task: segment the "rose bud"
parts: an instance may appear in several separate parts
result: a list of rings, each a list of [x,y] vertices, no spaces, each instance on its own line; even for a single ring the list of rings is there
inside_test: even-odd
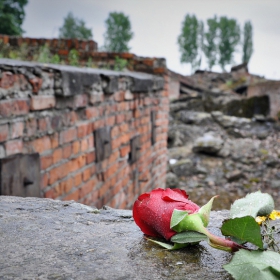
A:
[[[164,237],[167,241],[178,232],[171,229],[170,226],[171,217],[174,209],[187,211],[190,214],[197,213],[200,207],[188,199],[188,196],[184,190],[176,189],[163,189],[159,188],[154,190],[149,193],[145,193],[139,196],[138,200],[134,203],[133,210],[133,216],[135,223],[139,226],[143,233],[150,236],[157,237]]]
[[[247,250],[247,248],[232,241],[214,235],[206,229],[209,222],[210,213],[214,197],[204,206],[200,207],[188,199],[188,196],[185,191],[178,189],[162,189],[158,188],[149,193],[145,193],[139,196],[133,207],[133,217],[136,223],[144,234],[154,237],[162,237],[169,241],[173,236],[186,231],[194,231],[202,234],[207,237],[210,245],[215,248],[227,251],[234,252],[242,248]],[[185,247],[189,240],[185,240],[184,244],[174,244],[174,247],[164,246],[162,242],[154,242],[166,248],[173,249]]]

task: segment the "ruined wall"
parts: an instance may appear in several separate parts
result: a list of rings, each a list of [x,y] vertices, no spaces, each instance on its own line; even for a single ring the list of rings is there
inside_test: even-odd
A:
[[[115,207],[129,208],[139,194],[157,187],[164,187],[167,157],[166,141],[167,137],[169,104],[167,79],[142,73],[118,72],[94,69],[31,63],[0,58],[1,77],[0,82],[0,182],[3,194],[4,182],[12,182],[15,178],[23,178],[24,189],[32,187],[33,179],[26,177],[34,175],[29,171],[33,162],[26,160],[24,171],[16,171],[18,159],[14,159],[15,169],[8,172],[3,171],[10,161],[10,157],[39,153],[40,169],[40,193],[42,197],[69,200],[73,199],[82,203],[99,207],[105,204]],[[20,177],[16,172],[29,172],[29,175],[24,174]]]
[[[51,54],[54,55],[58,55],[63,63],[69,64],[69,54],[72,49],[76,49],[77,53],[78,64],[81,66],[87,66],[95,68],[99,68],[114,69],[118,59],[127,60],[126,68],[131,71],[143,72],[162,75],[166,73],[166,60],[162,58],[139,57],[131,53],[98,52],[97,43],[91,40],[88,41],[75,39],[55,39],[33,38],[29,38],[12,36],[2,35],[0,33],[0,51],[4,52],[5,57],[10,58],[8,54],[10,50],[18,50],[22,48],[21,52],[24,52],[24,56],[23,60],[31,61],[35,60],[41,47],[47,45]]]
[[[274,119],[279,120],[280,118],[280,82],[278,81],[266,81],[268,82],[257,83],[259,84],[249,86],[247,90],[247,95],[248,97],[259,96],[265,96],[265,95],[269,97],[270,111],[269,116]]]

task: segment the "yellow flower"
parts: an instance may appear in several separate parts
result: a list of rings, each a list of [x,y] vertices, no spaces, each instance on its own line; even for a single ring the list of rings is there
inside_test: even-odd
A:
[[[273,220],[280,219],[280,211],[273,210],[270,214],[269,217],[269,219]]]
[[[260,225],[268,218],[264,216],[257,216],[255,219],[256,222]]]

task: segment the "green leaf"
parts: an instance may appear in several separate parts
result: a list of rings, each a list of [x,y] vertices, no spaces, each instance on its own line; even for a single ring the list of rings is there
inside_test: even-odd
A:
[[[201,207],[199,211],[198,212],[200,215],[203,223],[205,227],[207,227],[209,223],[209,219],[212,206],[214,199],[218,196],[213,196],[215,197],[212,197],[208,203]]]
[[[230,212],[230,218],[242,217],[247,216],[251,216],[255,218],[257,216],[264,216],[268,215],[273,211],[274,207],[274,203],[273,199],[270,194],[258,192],[252,193],[245,196],[247,197],[240,199],[236,200],[231,207]]]
[[[194,231],[184,231],[186,232],[179,233],[173,236],[171,239],[172,242],[183,244],[187,243],[191,243],[191,244],[200,242],[201,241],[208,240],[208,237],[204,234]]]
[[[170,225],[171,230],[172,229],[180,223],[188,214],[188,212],[184,210],[180,210],[174,209],[173,213],[172,214]]]
[[[256,245],[257,246],[262,249],[263,245],[260,227],[253,217],[249,216],[244,217],[232,219],[231,219],[224,221],[223,226],[222,224],[221,230],[222,234],[226,236],[232,236],[237,238],[245,242],[249,242]]]
[[[280,256],[278,253],[271,251],[253,251],[241,250],[236,252],[233,257],[230,263],[223,266],[225,270],[226,270],[237,280],[244,280],[244,279],[248,280],[252,279],[253,280],[275,280],[280,279]]]
[[[190,244],[186,243],[182,244],[176,243],[172,244],[159,241],[147,238],[147,240],[148,240],[168,250],[175,250],[183,248],[188,246]]]
[[[202,219],[199,213],[197,213],[189,215],[185,215],[185,216],[178,212],[179,210],[174,209],[171,220],[171,229],[172,229],[177,232],[181,232],[189,230],[191,231],[195,231],[203,233],[205,233],[206,230],[203,224]]]

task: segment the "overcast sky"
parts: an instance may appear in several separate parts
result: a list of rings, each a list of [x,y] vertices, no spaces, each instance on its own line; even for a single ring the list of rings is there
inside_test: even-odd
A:
[[[205,21],[215,15],[236,19],[242,27],[245,21],[250,20],[253,26],[254,53],[249,64],[249,71],[254,74],[262,75],[270,79],[280,79],[280,0],[46,0],[29,0],[25,10],[27,14],[22,28],[27,32],[23,35],[29,37],[52,38],[57,37],[59,28],[63,25],[63,20],[70,10],[77,17],[85,20],[86,26],[92,28],[93,38],[100,46],[104,45],[103,35],[105,31],[105,21],[111,11],[122,12],[129,16],[134,36],[130,43],[131,52],[139,56],[158,57],[166,58],[168,68],[184,75],[190,75],[190,65],[181,65],[177,38],[180,33],[182,22],[186,14],[195,14],[198,19]],[[241,62],[241,54],[235,58],[236,65]],[[207,66],[203,63],[202,70]],[[220,71],[219,67],[212,69]]]

